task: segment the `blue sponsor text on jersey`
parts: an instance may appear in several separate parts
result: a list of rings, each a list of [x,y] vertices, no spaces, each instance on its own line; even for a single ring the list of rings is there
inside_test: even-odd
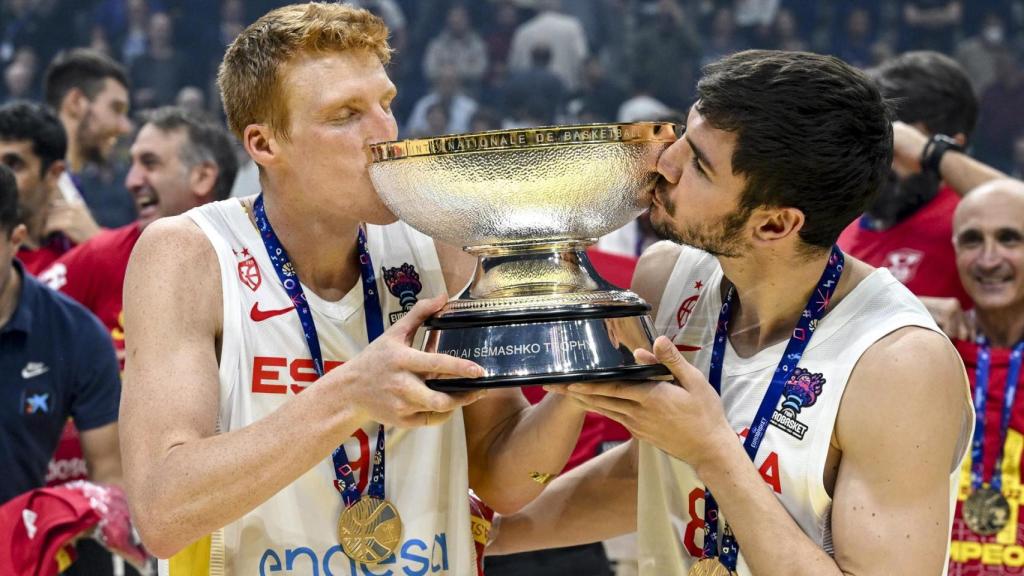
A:
[[[259,576],[269,576],[275,574],[281,574],[311,576],[425,576],[429,574],[447,574],[449,567],[446,533],[436,534],[431,544],[416,538],[407,539],[391,558],[375,565],[366,565],[346,557],[339,545],[332,546],[321,554],[307,546],[280,550],[269,548],[261,556]]]

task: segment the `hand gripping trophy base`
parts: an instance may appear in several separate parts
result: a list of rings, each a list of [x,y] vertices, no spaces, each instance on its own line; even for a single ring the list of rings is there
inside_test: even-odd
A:
[[[470,249],[479,256],[475,278],[461,295],[428,321],[424,349],[473,360],[485,369],[484,378],[427,380],[428,387],[443,391],[611,380],[642,380],[670,374],[663,365],[638,365],[632,352],[637,348],[650,348],[654,329],[649,316],[650,306],[630,291],[619,290],[605,281],[594,271],[583,248],[588,242],[562,242],[551,245],[520,247],[486,247]]]

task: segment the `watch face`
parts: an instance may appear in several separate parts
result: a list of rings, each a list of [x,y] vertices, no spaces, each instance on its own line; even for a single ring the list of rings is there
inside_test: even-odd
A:
[[[921,166],[923,172],[939,175],[940,161],[945,152],[951,149],[962,152],[963,148],[957,141],[946,135],[940,134],[936,134],[931,136],[929,141],[922,153]]]

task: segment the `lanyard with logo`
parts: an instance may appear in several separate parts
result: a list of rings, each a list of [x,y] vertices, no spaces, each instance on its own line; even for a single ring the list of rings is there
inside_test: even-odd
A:
[[[1001,531],[1009,521],[1010,512],[1009,503],[1002,491],[1002,476],[1000,472],[1005,450],[1005,443],[1017,390],[1024,351],[1024,339],[1012,348],[1000,421],[999,446],[990,481],[985,481],[983,450],[985,437],[987,396],[991,361],[990,346],[986,337],[980,335],[977,340],[978,349],[974,396],[976,423],[972,443],[971,492],[963,504],[962,516],[969,529],[980,535],[992,535]]]
[[[343,552],[352,559],[368,564],[378,563],[392,556],[401,538],[401,521],[395,506],[385,499],[385,431],[382,423],[379,427],[371,477],[366,497],[362,497],[343,444],[339,445],[331,455],[336,480],[335,485],[341,494],[345,507],[339,520],[338,536]],[[276,273],[295,308],[318,378],[324,375],[323,357],[312,313],[292,262],[267,218],[263,197],[261,193],[254,202],[253,212],[257,227]],[[383,321],[374,269],[369,252],[364,231],[360,227],[357,242],[363,292],[365,321],[368,340],[370,343],[384,332]]]
[[[801,315],[754,418],[744,443],[745,451],[753,462],[768,429],[772,415],[781,399],[790,374],[797,366],[811,338],[819,320],[824,316],[844,267],[844,256],[837,246],[833,246],[826,267]],[[690,576],[735,575],[739,552],[739,546],[729,526],[724,527],[720,554],[718,548],[718,506],[710,491],[705,489],[705,536],[702,556],[690,572]],[[709,383],[721,395],[722,370],[735,287],[730,287],[723,301],[717,326],[712,352],[709,374]]]

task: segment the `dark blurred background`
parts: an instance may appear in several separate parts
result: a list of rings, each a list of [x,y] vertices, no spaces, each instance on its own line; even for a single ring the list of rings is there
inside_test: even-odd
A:
[[[700,66],[723,55],[746,48],[798,49],[834,54],[857,66],[870,67],[906,50],[934,49],[955,57],[969,73],[981,103],[981,117],[973,139],[973,156],[1009,173],[1019,173],[1024,163],[1024,115],[1017,106],[1024,101],[1024,0],[825,0],[409,0],[355,0],[381,16],[389,25],[396,54],[390,71],[400,90],[395,113],[404,137],[555,123],[621,121],[678,117],[689,106]],[[133,112],[174,103],[222,115],[214,80],[223,51],[242,28],[270,9],[289,2],[271,0],[0,0],[0,69],[4,70],[0,98],[40,99],[41,72],[57,51],[78,46],[96,47],[122,62],[131,73]],[[111,165],[110,182],[119,182],[123,157]]]

